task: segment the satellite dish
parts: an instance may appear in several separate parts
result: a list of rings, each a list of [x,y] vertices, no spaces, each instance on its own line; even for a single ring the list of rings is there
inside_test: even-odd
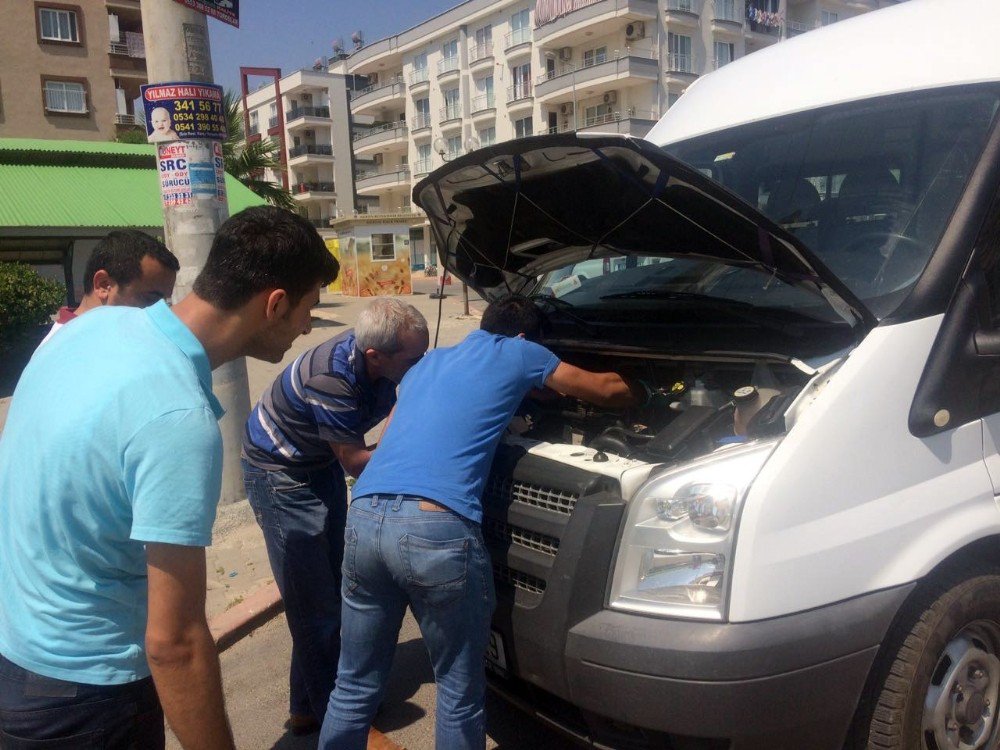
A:
[[[363,33],[359,30],[352,33],[351,38],[352,42],[354,43],[356,48],[360,48],[363,44]]]
[[[324,66],[324,62],[323,58],[316,58],[313,64],[313,70],[321,70]]]
[[[344,50],[344,44],[343,39],[339,37],[333,40],[332,47],[335,54],[341,54]]]

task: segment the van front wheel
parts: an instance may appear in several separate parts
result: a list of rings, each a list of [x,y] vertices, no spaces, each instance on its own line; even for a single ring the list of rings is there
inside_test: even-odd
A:
[[[873,691],[875,700],[867,725],[867,749],[872,750],[895,748],[902,750],[975,750],[997,747],[1000,730],[1000,570],[983,565],[949,571],[926,584],[911,600],[894,630],[890,632]]]

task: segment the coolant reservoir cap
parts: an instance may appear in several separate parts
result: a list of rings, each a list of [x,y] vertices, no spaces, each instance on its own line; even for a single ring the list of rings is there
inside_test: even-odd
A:
[[[756,399],[758,395],[758,391],[755,386],[749,385],[750,386],[739,387],[734,393],[734,400],[738,403],[745,403]]]

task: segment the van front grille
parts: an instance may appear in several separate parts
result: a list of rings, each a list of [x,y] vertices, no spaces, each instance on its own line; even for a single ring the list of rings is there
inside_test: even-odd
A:
[[[509,477],[500,477],[494,474],[490,478],[484,494],[485,505],[505,507],[512,501],[521,503],[566,515],[571,515],[579,498],[575,493],[514,480]]]
[[[490,538],[505,545],[514,544],[546,554],[554,557],[557,553],[559,548],[559,539],[551,536],[539,533],[515,526],[491,517],[485,517],[484,522],[484,530]]]

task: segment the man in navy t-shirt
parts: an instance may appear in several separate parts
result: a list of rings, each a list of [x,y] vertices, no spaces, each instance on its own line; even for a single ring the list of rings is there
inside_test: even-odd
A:
[[[641,383],[631,385],[614,373],[592,373],[560,361],[551,351],[536,343],[542,322],[540,310],[529,299],[511,298],[489,306],[480,327],[457,346],[431,351],[404,377],[389,427],[353,490],[345,537],[341,655],[336,684],[322,729],[320,747],[347,750],[365,748],[368,729],[381,699],[404,611],[409,604],[419,624],[437,680],[436,747],[456,750],[485,747],[485,656],[491,615],[495,602],[490,561],[480,531],[482,491],[498,442],[520,403],[532,389],[545,387],[604,406],[628,406],[646,393]]]

